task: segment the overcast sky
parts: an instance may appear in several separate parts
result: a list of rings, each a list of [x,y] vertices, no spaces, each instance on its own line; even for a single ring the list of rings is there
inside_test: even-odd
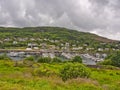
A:
[[[19,27],[36,26],[60,26],[69,28],[76,29],[80,31],[90,32],[109,38],[113,39],[120,40],[120,0],[0,0],[0,26],[15,26]]]

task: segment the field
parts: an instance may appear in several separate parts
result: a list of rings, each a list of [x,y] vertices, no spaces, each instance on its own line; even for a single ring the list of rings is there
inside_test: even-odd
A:
[[[16,62],[7,60],[8,61],[2,60],[0,60],[0,90],[120,90],[120,71],[116,69],[112,68],[113,69],[95,69],[91,68],[91,74],[89,78],[83,78],[69,79],[65,82],[63,81],[59,75],[59,70],[66,64],[64,63],[50,63],[52,64],[44,63],[34,63],[32,67],[31,67],[26,64],[25,66],[22,61],[18,62],[16,67]],[[45,73],[46,71],[50,71],[46,73]],[[42,72],[39,72],[40,71]]]

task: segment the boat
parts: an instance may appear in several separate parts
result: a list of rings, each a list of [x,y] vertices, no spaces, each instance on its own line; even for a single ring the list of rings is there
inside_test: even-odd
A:
[[[18,57],[19,54],[16,52],[10,52],[8,55],[11,57]]]

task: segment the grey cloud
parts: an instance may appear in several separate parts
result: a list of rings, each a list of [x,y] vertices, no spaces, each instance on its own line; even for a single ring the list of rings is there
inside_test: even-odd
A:
[[[62,26],[74,29],[77,29],[81,31],[86,31],[94,33],[110,38],[115,39],[119,39],[120,41],[120,35],[119,31],[120,27],[120,0],[0,0],[0,26],[15,26],[19,27],[32,26],[42,26],[46,25],[51,26]],[[113,36],[116,34],[116,37]]]

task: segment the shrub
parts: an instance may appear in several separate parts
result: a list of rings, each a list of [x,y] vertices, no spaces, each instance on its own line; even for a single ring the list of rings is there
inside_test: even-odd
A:
[[[63,61],[59,58],[57,57],[56,57],[54,58],[53,58],[52,62],[59,63]]]
[[[119,67],[120,67],[120,52],[115,53],[111,58],[112,64],[113,65]]]
[[[33,75],[37,76],[41,76],[39,77],[44,76],[50,77],[49,76],[55,75],[55,72],[50,70],[46,68],[38,68],[34,70]]]
[[[26,57],[23,62],[24,64],[31,67],[34,63],[34,61],[35,61],[33,56],[29,56],[31,57]]]
[[[5,54],[1,54],[3,55],[0,55],[0,60],[10,60],[12,59]]]
[[[34,57],[32,56],[28,56],[30,57],[27,57],[23,60],[34,61]]]
[[[41,63],[49,63],[53,60],[49,57],[40,57],[39,59],[38,57],[38,62]]]
[[[60,71],[60,77],[61,77],[63,81],[65,81],[69,79],[81,77],[84,78],[86,77],[87,79],[90,75],[90,72],[88,68],[83,65],[78,63],[73,63],[75,64],[71,63],[67,63]]]
[[[120,67],[120,51],[119,51],[115,53],[113,53],[113,54],[108,56],[107,59],[111,60],[110,66],[111,65],[115,66]]]
[[[72,61],[73,62],[77,62],[82,63],[82,58],[79,56],[75,56]]]
[[[105,60],[103,61],[98,63],[98,64],[103,65],[112,65],[112,61],[110,60]]]

